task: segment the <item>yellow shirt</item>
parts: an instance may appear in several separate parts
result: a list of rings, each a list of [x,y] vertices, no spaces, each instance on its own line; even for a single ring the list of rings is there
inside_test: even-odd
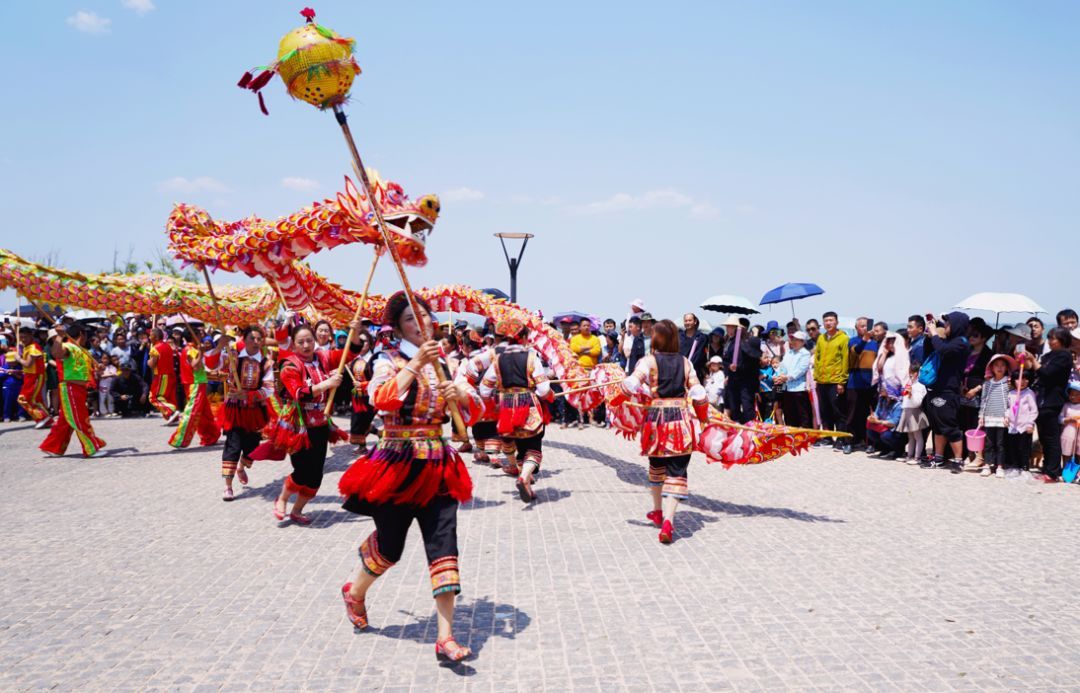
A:
[[[849,353],[848,336],[840,330],[831,338],[824,332],[819,335],[814,352],[814,382],[820,384],[847,384],[849,365]]]
[[[570,349],[578,358],[580,365],[588,371],[595,367],[601,355],[601,344],[599,338],[595,335],[591,334],[587,337],[577,333],[570,338]]]

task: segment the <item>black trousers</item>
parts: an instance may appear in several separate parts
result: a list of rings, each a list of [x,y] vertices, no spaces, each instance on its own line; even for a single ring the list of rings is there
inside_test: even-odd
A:
[[[306,429],[310,444],[309,447],[295,453],[290,456],[293,471],[289,478],[297,492],[312,497],[321,485],[323,477],[328,445],[329,427],[325,425]]]
[[[1062,430],[1059,418],[1060,411],[1054,410],[1040,410],[1036,422],[1040,441],[1043,451],[1043,471],[1048,477],[1060,478],[1062,470],[1062,452],[1060,438]]]
[[[985,436],[983,454],[983,459],[986,464],[994,466],[1001,466],[1005,465],[1006,457],[1006,437],[1007,429],[1004,427],[987,427],[983,429]]]
[[[866,442],[866,425],[867,419],[872,410],[876,393],[873,389],[862,389],[846,388],[845,393],[846,405],[846,415],[843,430],[852,434],[852,444],[861,445]]]
[[[373,407],[369,406],[365,411],[361,412],[351,411],[350,422],[350,442],[357,444],[363,444],[364,440],[370,431],[371,425],[376,413]]]
[[[725,389],[725,405],[730,412],[731,419],[738,423],[745,424],[755,419],[756,409],[756,396],[759,385],[757,381],[746,382],[734,377],[727,381]]]
[[[683,500],[688,499],[688,467],[691,454],[668,457],[649,457],[649,482],[651,486],[662,486],[661,495],[667,497],[673,497]]]
[[[385,504],[374,506],[372,515],[376,528],[379,552],[389,560],[395,563],[399,561],[403,553],[408,532],[414,519],[418,522],[429,563],[447,556],[458,556],[457,531],[457,516],[458,502],[449,496],[437,496],[424,507],[416,507]]]
[[[836,430],[844,420],[844,399],[838,391],[838,384],[833,384],[820,383],[815,385],[818,397],[822,430]]]
[[[1032,448],[1032,434],[1028,433],[1006,433],[1005,440],[1005,457],[1004,466],[1007,468],[1013,468],[1022,470],[1026,470],[1030,464]]]
[[[499,437],[497,429],[497,422],[493,421],[479,421],[471,427],[474,440],[479,444],[483,441],[492,440],[497,440]]]
[[[812,409],[808,391],[796,392],[785,392],[781,393],[781,408],[783,412],[785,425],[804,428],[811,428],[813,424]]]
[[[248,431],[237,427],[233,428],[226,432],[224,448],[222,455],[222,461],[237,462],[241,459],[241,456],[248,457],[261,442],[261,431]]]
[[[538,471],[542,462],[542,441],[545,433],[542,429],[539,434],[526,438],[519,438],[507,439],[513,441],[516,448],[516,457],[519,464],[528,461],[535,462]]]

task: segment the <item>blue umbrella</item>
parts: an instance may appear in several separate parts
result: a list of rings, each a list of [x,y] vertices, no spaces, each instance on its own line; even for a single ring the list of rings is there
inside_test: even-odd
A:
[[[760,301],[760,305],[776,304],[787,301],[791,302],[792,312],[794,318],[794,300],[820,295],[824,294],[824,290],[816,284],[808,283],[786,283],[767,292]]]
[[[485,294],[489,295],[495,298],[500,298],[508,301],[510,300],[510,296],[500,289],[496,288],[485,288],[480,291]]]
[[[561,324],[564,318],[569,318],[575,323],[580,323],[581,320],[586,319],[590,321],[591,328],[594,332],[599,329],[599,323],[596,316],[578,311],[572,311],[557,313],[551,321],[557,325]]]

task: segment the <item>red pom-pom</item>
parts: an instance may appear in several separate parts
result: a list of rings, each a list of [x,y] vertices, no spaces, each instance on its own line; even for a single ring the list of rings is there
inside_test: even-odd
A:
[[[247,88],[253,91],[257,91],[264,87],[272,78],[275,73],[271,70],[265,70],[248,83]]]
[[[314,10],[309,7],[305,7],[300,13],[309,23],[313,21],[316,15]]]
[[[241,79],[238,83],[237,86],[241,88],[247,88],[253,79],[253,75],[249,72],[245,72]]]

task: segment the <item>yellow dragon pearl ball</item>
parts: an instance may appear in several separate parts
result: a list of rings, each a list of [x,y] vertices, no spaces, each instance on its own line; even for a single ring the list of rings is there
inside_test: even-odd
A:
[[[333,38],[324,37],[311,23],[291,31],[283,37],[279,46],[278,58],[280,62],[278,72],[291,96],[321,108],[342,102],[349,91],[359,69],[351,58],[351,46],[332,39],[341,37],[331,31]]]

